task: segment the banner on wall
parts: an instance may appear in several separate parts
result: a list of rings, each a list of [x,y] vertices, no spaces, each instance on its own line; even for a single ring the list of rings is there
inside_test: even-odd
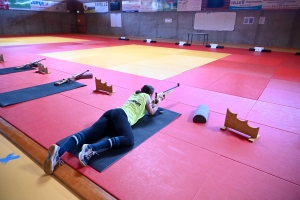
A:
[[[201,8],[202,0],[178,0],[177,11],[201,11]]]
[[[90,2],[92,3],[83,3],[84,14],[85,13],[95,13],[95,2]]]
[[[31,10],[31,9],[30,5],[31,1],[25,0],[8,0],[9,10]]]
[[[8,6],[9,10],[30,10],[39,11],[58,12],[67,12],[67,7],[66,3],[54,2],[49,1],[45,1],[31,0],[32,1],[24,0],[8,0]]]
[[[107,1],[105,2],[97,2],[83,3],[84,13],[107,13],[108,11],[108,3]]]
[[[131,1],[122,1],[122,11],[125,12],[148,12],[167,11],[177,11],[177,1],[179,0],[133,0]],[[198,0],[193,0],[196,1],[200,1]]]
[[[158,11],[177,11],[178,0],[158,0]]]
[[[95,12],[98,13],[107,13],[108,11],[108,3],[107,1],[105,2],[96,2],[95,5]]]
[[[262,5],[262,9],[299,9],[300,7],[300,0],[263,0]]]
[[[67,12],[67,8],[66,3],[53,2],[49,1],[42,1],[32,0],[30,3],[31,10],[41,11],[58,12]]]
[[[139,0],[135,0],[133,1],[122,1],[122,12],[138,12],[141,6],[141,1]]]
[[[87,3],[83,3],[83,7],[84,13],[107,13],[108,11],[108,1],[103,1],[105,2],[95,2]]]
[[[134,0],[132,1],[122,1],[122,11],[125,12],[148,12],[167,11],[172,11],[170,10],[176,11],[177,7],[177,3],[176,2],[176,6],[173,2],[175,1],[177,2],[177,0]]]
[[[9,9],[8,2],[7,0],[0,0],[0,9],[7,10]]]
[[[141,0],[140,7],[138,11],[139,12],[157,12],[158,10],[158,1],[156,0]]]
[[[261,10],[262,8],[262,0],[230,0],[230,4],[229,9],[232,10]]]

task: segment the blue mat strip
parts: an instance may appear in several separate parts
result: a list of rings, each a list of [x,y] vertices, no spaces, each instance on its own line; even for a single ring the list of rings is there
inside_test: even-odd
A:
[[[40,98],[59,93],[77,88],[85,86],[87,86],[83,84],[78,82],[73,81],[68,82],[70,83],[63,84],[59,86],[55,86],[54,84],[55,82],[45,84],[31,87],[12,91],[3,93],[0,93],[0,107],[3,107],[11,105],[36,99]]]
[[[15,69],[15,67],[6,68],[0,69],[0,75],[2,75],[21,72],[32,70],[35,70],[35,68],[29,67],[25,66],[27,67],[24,67],[19,69]]]
[[[159,108],[155,115],[153,116],[146,115],[135,124],[132,128],[134,135],[134,145],[130,147],[126,148],[114,149],[110,149],[93,156],[89,162],[89,165],[97,171],[101,172],[120,159],[124,156],[129,152],[138,146],[159,131],[165,127],[181,115],[182,114],[165,109]],[[69,152],[78,158],[78,155],[81,150],[81,146],[77,146]],[[114,130],[107,130],[106,136],[102,139],[98,140],[99,141],[106,139],[110,136],[114,136]],[[61,145],[65,141],[72,136],[69,136],[57,142],[57,145]],[[88,141],[89,143],[93,143],[98,141]],[[163,111],[162,114],[158,111]]]

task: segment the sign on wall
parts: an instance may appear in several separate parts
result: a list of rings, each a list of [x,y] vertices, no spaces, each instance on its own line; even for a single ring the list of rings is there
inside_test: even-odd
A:
[[[259,10],[264,9],[262,10],[272,9],[276,10],[281,9],[299,9],[300,7],[300,0],[230,0],[230,5],[229,9],[232,10]]]
[[[132,0],[130,1],[122,1],[122,11],[125,12],[148,12],[167,11],[177,11],[177,1],[179,0]],[[200,1],[198,0],[192,0],[195,1]]]
[[[31,10],[31,9],[30,5],[31,1],[23,0],[8,0],[8,5],[10,10],[14,9],[15,10]]]
[[[67,10],[66,4],[65,3],[61,3],[48,1],[42,1],[32,0],[30,3],[31,10],[41,11],[58,12],[66,12]]]
[[[158,0],[158,11],[177,11],[178,0]]]
[[[263,0],[262,4],[262,8],[265,9],[299,9],[300,7],[300,0]]]
[[[139,12],[157,12],[158,10],[158,1],[156,0],[141,0],[140,7],[138,11]]]
[[[262,8],[262,0],[231,0],[230,3],[230,5],[229,9],[232,10],[261,10]]]
[[[111,13],[110,16],[111,23],[111,27],[122,27],[121,13]]]
[[[40,11],[59,12],[67,12],[67,7],[66,3],[62,3],[58,2],[47,1],[31,0],[32,1],[24,0],[7,0],[8,2],[8,9],[11,10],[31,10]]]
[[[108,11],[108,3],[107,1],[105,2],[97,2],[83,3],[84,13],[107,13]]]
[[[8,5],[8,1],[6,0],[0,0],[0,9],[8,10],[9,9]]]
[[[141,5],[141,1],[139,0],[135,0],[133,1],[122,1],[122,12],[138,12],[139,8],[140,10]]]
[[[177,11],[201,11],[201,8],[202,0],[178,0]]]
[[[254,17],[244,17],[243,24],[254,24]]]

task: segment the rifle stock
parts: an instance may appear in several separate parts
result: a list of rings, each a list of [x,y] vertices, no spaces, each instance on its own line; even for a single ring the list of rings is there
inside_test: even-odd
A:
[[[68,78],[64,79],[61,80],[54,83],[55,86],[57,86],[61,85],[65,83],[69,83],[72,80],[84,79],[88,79],[93,78],[93,74],[91,73],[86,73],[90,71],[88,70],[87,70],[81,73],[76,74]]]
[[[36,61],[27,63],[27,64],[22,65],[18,67],[15,67],[15,69],[20,69],[27,66],[32,67],[34,66],[32,65],[36,65],[40,62],[44,60],[46,60],[46,58],[43,58],[43,59]]]
[[[157,103],[157,101],[165,99],[167,95],[168,96],[171,92],[173,92],[174,89],[180,86],[179,82],[177,85],[178,86],[173,87],[169,89],[159,93],[155,93],[155,103]]]

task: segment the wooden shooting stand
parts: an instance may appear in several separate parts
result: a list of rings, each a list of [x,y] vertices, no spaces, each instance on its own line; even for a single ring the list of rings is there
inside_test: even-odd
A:
[[[114,93],[112,86],[107,86],[107,83],[101,83],[101,79],[98,79],[95,77],[96,90],[95,88],[94,92],[101,91],[99,92],[104,92],[110,95],[113,93]]]
[[[3,54],[0,54],[0,62],[4,62],[4,59]]]
[[[43,64],[39,63],[37,63],[38,67],[38,71],[35,72],[43,74],[49,74],[48,69],[49,68],[45,68]]]
[[[250,137],[250,138],[247,139],[251,142],[253,142],[260,137],[258,133],[259,129],[260,128],[254,128],[248,125],[248,120],[243,120],[245,121],[240,120],[237,118],[237,114],[232,113],[228,108],[227,111],[224,126],[220,128],[222,129],[220,130],[225,130],[228,128],[230,128],[242,133]]]

